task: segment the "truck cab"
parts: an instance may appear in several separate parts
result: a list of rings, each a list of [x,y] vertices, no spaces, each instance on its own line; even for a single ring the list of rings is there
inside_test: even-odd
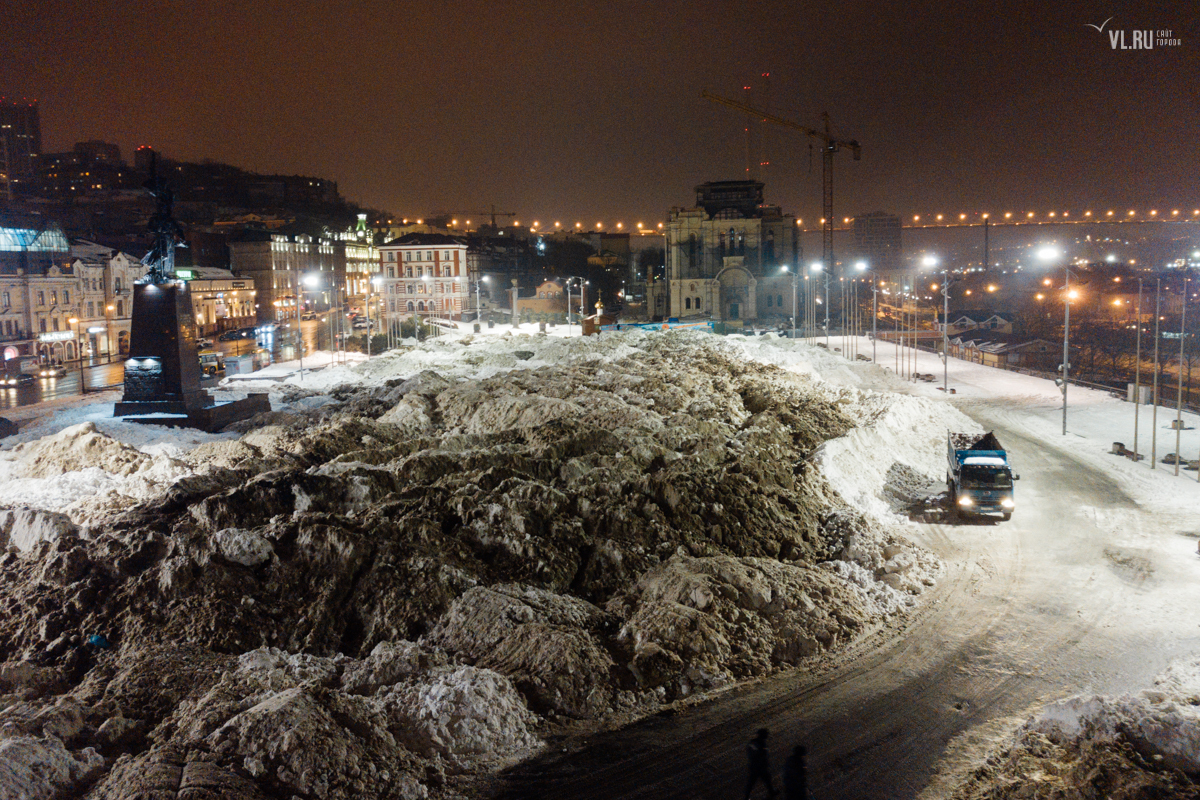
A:
[[[991,432],[983,435],[950,433],[948,437],[948,466],[947,481],[949,500],[953,511],[963,515],[1000,514],[1004,520],[1009,520],[1015,507],[1014,481],[1020,478],[1013,473],[1007,454]]]

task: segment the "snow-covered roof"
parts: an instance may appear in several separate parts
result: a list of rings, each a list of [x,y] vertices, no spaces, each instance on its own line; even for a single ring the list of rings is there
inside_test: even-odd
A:
[[[467,246],[467,241],[461,238],[439,233],[419,233],[413,232],[392,240],[380,246],[381,249],[386,248],[410,246],[423,247],[459,246]]]

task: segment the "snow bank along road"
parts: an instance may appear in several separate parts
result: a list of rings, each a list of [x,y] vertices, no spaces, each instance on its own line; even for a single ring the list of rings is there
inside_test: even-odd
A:
[[[786,673],[675,715],[661,715],[510,769],[491,790],[494,797],[651,798],[725,798],[740,793],[745,773],[744,744],[759,726],[771,727],[775,768],[796,741],[807,743],[818,796],[846,798],[947,797],[973,762],[1040,704],[1078,692],[1119,694],[1145,687],[1171,660],[1200,652],[1200,607],[1195,601],[1200,575],[1194,533],[1177,511],[1193,506],[1200,488],[1179,479],[1156,491],[1140,487],[1141,505],[1122,488],[1131,483],[1105,468],[1098,440],[1050,435],[1054,402],[986,396],[998,389],[1021,392],[1028,388],[1001,384],[983,368],[953,365],[971,386],[961,406],[1009,446],[1019,470],[1018,511],[1010,522],[950,524],[938,519],[917,525],[915,536],[949,564],[932,601],[914,617],[860,645],[821,674]],[[1104,439],[1123,438],[1099,403],[1090,411],[1085,400],[1074,413],[1079,427],[1086,429],[1090,412]],[[1176,492],[1176,509],[1162,507],[1163,491]]]

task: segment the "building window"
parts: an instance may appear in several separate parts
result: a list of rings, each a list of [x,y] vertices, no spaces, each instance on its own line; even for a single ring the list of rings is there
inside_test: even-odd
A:
[[[39,330],[43,333],[47,332],[46,322],[45,318],[39,318]]]
[[[70,305],[70,297],[69,290],[65,289],[63,291],[63,305]]]
[[[781,294],[776,296],[776,303],[779,308],[783,308],[782,296]]]
[[[11,305],[10,292],[4,291],[2,297],[3,307],[10,307]]]
[[[60,330],[60,326],[59,319],[55,316],[52,320],[52,326],[54,331],[56,332]]]
[[[119,299],[116,304],[117,316],[119,317],[123,317],[123,301]]]
[[[395,278],[395,268],[392,266],[388,266],[387,271],[387,278]]]
[[[405,268],[405,277],[411,278],[412,276],[412,268],[413,267],[409,266]]]
[[[121,278],[116,276],[114,279],[114,291],[119,294],[122,291]]]
[[[701,302],[701,298],[697,297],[694,302],[694,306],[697,311],[701,311],[703,307]]]
[[[767,298],[767,308],[771,308],[773,303],[773,299],[772,296],[768,295]]]
[[[415,290],[413,284],[407,284],[407,293],[410,294],[414,294]]]
[[[39,290],[37,293],[37,302],[39,306],[45,306],[45,296],[43,290]]]
[[[445,251],[443,255],[443,260],[448,261],[450,261],[451,257],[449,251]]]
[[[409,312],[413,312],[414,310],[414,304],[412,301],[408,301],[407,306],[407,311]]]
[[[395,253],[393,252],[388,252],[388,256],[387,260],[390,262],[394,262],[396,260],[395,257]]]
[[[692,302],[690,296],[689,298],[685,298],[685,309],[690,310],[692,306]]]
[[[89,318],[94,317],[94,302],[90,300],[87,304],[87,314]]]

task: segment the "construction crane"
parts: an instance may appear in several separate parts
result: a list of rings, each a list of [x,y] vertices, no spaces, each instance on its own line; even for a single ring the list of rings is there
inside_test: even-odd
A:
[[[854,161],[861,160],[861,147],[856,140],[844,140],[833,137],[830,130],[830,119],[828,113],[823,113],[824,131],[814,129],[784,118],[778,117],[740,102],[716,95],[704,90],[700,97],[754,115],[763,121],[796,130],[820,141],[822,149],[823,200],[823,251],[822,264],[827,276],[833,271],[833,155],[843,147],[851,149]]]
[[[496,217],[516,217],[516,212],[507,212],[497,211],[495,205],[493,204],[490,211],[472,212],[458,212],[461,214],[468,214],[481,217],[486,216],[490,216],[492,228],[496,228]]]

